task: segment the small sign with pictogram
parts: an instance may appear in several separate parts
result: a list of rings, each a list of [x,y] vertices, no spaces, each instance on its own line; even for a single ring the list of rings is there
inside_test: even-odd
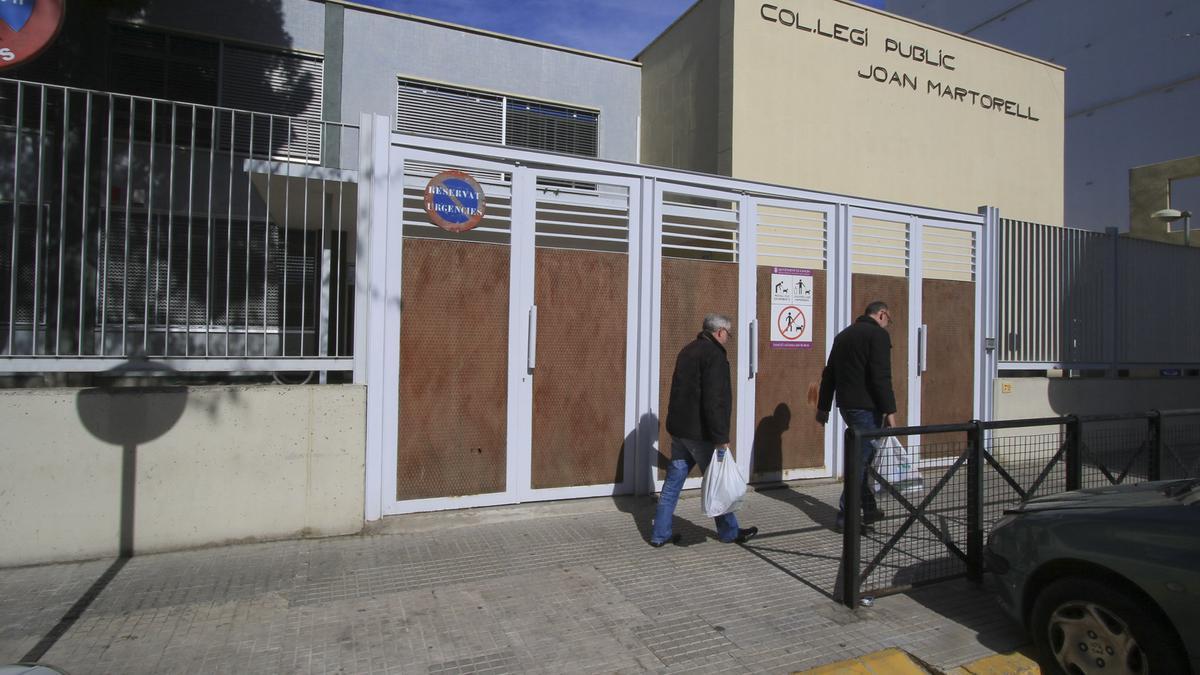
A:
[[[771,335],[770,347],[774,348],[791,349],[812,347],[812,333],[811,320],[813,316],[813,275],[810,269],[778,268],[772,270],[771,306],[772,310]]]

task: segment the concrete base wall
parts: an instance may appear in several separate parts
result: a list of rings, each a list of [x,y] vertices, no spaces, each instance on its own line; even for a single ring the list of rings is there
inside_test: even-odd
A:
[[[350,386],[274,386],[11,390],[0,394],[0,566],[115,556],[124,544],[142,553],[233,542],[352,533],[363,528],[365,388]]]
[[[1072,414],[1109,414],[1177,409],[1200,408],[1200,379],[1193,377],[1167,378],[998,378],[995,383],[996,420],[1060,416]]]

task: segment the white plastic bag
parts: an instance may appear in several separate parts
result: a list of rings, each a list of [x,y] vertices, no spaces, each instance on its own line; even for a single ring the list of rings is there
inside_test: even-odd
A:
[[[910,450],[905,448],[895,436],[888,436],[881,440],[875,456],[874,464],[876,472],[899,492],[904,493],[918,492],[924,488],[923,477]],[[879,492],[884,489],[882,483],[876,482],[874,491]]]
[[[727,450],[723,453],[714,450],[714,454],[702,481],[701,507],[705,514],[711,517],[715,517],[738,510],[742,506],[747,487],[747,482],[737,465],[731,450]]]

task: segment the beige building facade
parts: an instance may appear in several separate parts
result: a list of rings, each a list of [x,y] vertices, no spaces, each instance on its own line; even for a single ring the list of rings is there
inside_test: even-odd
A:
[[[778,0],[766,1],[701,0],[638,56],[643,65],[642,162],[849,195],[970,212],[984,204],[998,207],[1003,217],[1057,225],[1063,224],[1064,70],[1055,65],[843,0]]]

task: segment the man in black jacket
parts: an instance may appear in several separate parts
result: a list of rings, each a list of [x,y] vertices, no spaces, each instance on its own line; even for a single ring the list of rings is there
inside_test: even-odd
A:
[[[835,394],[840,413],[848,428],[868,430],[895,425],[896,404],[892,384],[891,359],[891,340],[886,328],[891,323],[887,303],[876,301],[868,305],[861,317],[835,337],[827,365],[822,374],[816,418],[822,426],[827,422]],[[869,531],[867,524],[883,518],[866,478],[866,468],[872,459],[875,445],[869,442],[865,447],[862,477],[862,502],[864,531]],[[844,524],[844,492],[839,504],[836,528],[840,532]]]
[[[671,460],[659,498],[650,541],[651,546],[660,547],[667,543],[677,543],[682,536],[672,533],[673,513],[685,480],[694,465],[699,464],[702,472],[706,471],[715,451],[721,459],[730,446],[729,432],[732,403],[730,371],[725,345],[731,333],[731,323],[728,317],[710,313],[704,320],[702,332],[678,354],[673,375],[666,421],[667,432],[672,436]],[[740,529],[735,514],[729,513],[716,517],[718,539],[724,542],[744,543],[757,533],[757,528]]]

